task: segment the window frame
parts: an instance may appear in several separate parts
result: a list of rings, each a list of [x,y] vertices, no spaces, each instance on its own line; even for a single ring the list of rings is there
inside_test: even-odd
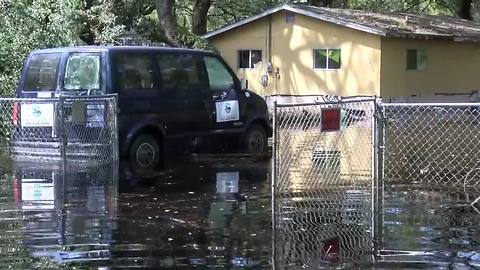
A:
[[[136,51],[118,51],[113,56],[114,61],[113,62],[113,69],[112,73],[114,74],[113,81],[114,88],[119,92],[137,92],[141,91],[143,92],[148,91],[146,92],[156,91],[159,89],[159,85],[158,81],[159,73],[157,69],[156,64],[154,60],[154,55],[148,52],[142,51],[134,52]],[[152,88],[132,88],[126,89],[121,87],[120,80],[120,74],[119,69],[120,65],[119,56],[123,55],[143,56],[148,58],[150,64],[150,68],[152,71],[152,84],[153,84]]]
[[[205,64],[203,60],[202,55],[194,52],[177,51],[179,52],[171,51],[166,51],[164,52],[157,52],[153,54],[153,60],[156,67],[157,77],[157,83],[159,88],[162,92],[167,91],[174,91],[178,93],[183,92],[187,93],[199,88],[203,89],[208,88],[208,76]],[[190,83],[187,88],[180,90],[175,87],[166,87],[164,79],[164,75],[162,72],[163,67],[160,58],[166,56],[172,56],[176,58],[183,55],[189,55],[196,64],[196,66],[199,78],[198,84],[194,84]]]
[[[316,48],[312,50],[312,65],[314,70],[320,70],[333,71],[337,71],[342,69],[342,49],[340,48]],[[330,68],[329,65],[329,52],[332,50],[339,50],[340,52],[340,64],[338,68]],[[315,66],[316,62],[316,51],[318,50],[326,50],[326,61],[325,68],[318,68]]]
[[[231,86],[235,89],[239,88],[238,78],[237,78],[235,73],[231,70],[227,63],[220,57],[216,55],[214,55],[206,54],[202,56],[202,60],[204,65],[206,76],[208,83],[208,89],[210,92],[223,91],[221,90],[216,90],[211,88],[210,82],[210,78],[208,72],[207,64],[205,60],[205,58],[210,57],[216,59],[223,67],[230,76],[232,79],[233,85]]]
[[[28,93],[49,92],[56,91],[57,88],[61,82],[59,80],[63,80],[62,76],[60,74],[64,72],[60,72],[63,67],[63,60],[64,56],[63,52],[59,51],[55,51],[57,52],[43,52],[31,54],[25,64],[21,73],[22,73],[21,85],[22,93]],[[27,81],[28,71],[33,60],[32,59],[33,57],[38,55],[42,55],[43,54],[59,54],[59,60],[56,67],[54,82],[54,89],[44,90],[46,91],[31,89],[26,89],[26,85]]]
[[[296,13],[291,11],[286,11],[285,16],[285,23],[288,24],[294,24],[295,22],[296,17]]]
[[[428,59],[427,49],[423,48],[407,48],[405,51],[405,68],[407,72],[424,71],[427,69],[427,65]],[[408,54],[409,56],[409,51],[414,51],[415,53],[415,68],[411,69],[409,67],[409,60]],[[425,57],[425,62],[423,66],[423,68],[419,68],[420,66],[419,61],[420,57],[420,52],[423,52]]]
[[[99,54],[100,61],[99,68],[99,84],[100,84],[98,89],[93,89],[91,90],[98,91],[103,91],[104,93],[106,86],[106,74],[104,66],[105,62],[105,57],[103,52],[101,51],[74,51],[67,53],[64,66],[62,68],[61,87],[62,91],[72,92],[79,91],[79,90],[65,88],[65,81],[67,74],[68,62],[72,54],[81,54],[85,53],[90,54],[95,54],[93,53]]]
[[[258,62],[263,62],[263,50],[261,49],[238,49],[237,52],[237,67],[238,69],[251,70],[255,69],[254,64],[252,66],[252,51],[260,51],[261,56],[261,60]],[[249,61],[248,66],[250,67],[240,67],[240,52],[242,52],[243,51],[248,51],[249,53]]]

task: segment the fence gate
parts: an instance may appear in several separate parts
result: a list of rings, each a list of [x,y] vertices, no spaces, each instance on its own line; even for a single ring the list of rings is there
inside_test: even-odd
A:
[[[109,163],[118,160],[117,100],[115,95],[104,95],[102,96],[80,96],[49,98],[0,98],[0,158],[13,157],[14,160],[39,162],[49,160],[57,160],[65,165],[72,166],[91,164]]]
[[[298,267],[317,267],[321,265],[337,264],[348,265],[365,260],[370,261],[373,248],[373,224],[375,173],[375,124],[376,102],[374,98],[329,103],[308,104],[274,105],[274,146],[272,196],[273,231],[273,264],[276,269],[290,269]]]

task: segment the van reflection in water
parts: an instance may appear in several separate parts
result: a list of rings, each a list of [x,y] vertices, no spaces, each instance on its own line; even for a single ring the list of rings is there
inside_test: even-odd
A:
[[[137,267],[182,269],[201,268],[233,268],[268,269],[271,244],[269,206],[268,166],[248,165],[248,167],[193,163],[180,163],[168,166],[162,171],[155,172],[150,176],[138,175],[122,163],[118,172],[118,164],[71,172],[64,175],[59,168],[34,167],[18,163],[16,167],[16,174],[13,187],[14,196],[22,216],[22,243],[30,255],[39,258],[46,258],[60,269],[67,264],[96,267],[103,266],[124,268]]]
[[[116,250],[115,265],[143,267],[180,269],[205,268],[233,269],[247,267],[251,269],[269,269],[269,253],[271,244],[270,231],[269,199],[268,194],[268,166],[262,167],[257,164],[246,167],[237,164],[233,166],[222,164],[178,164],[165,170],[165,175],[155,177],[133,187],[121,189],[118,213],[118,230],[117,247],[123,247]]]
[[[46,166],[45,164],[15,163],[15,178],[13,182],[13,193],[16,204],[21,210],[23,215],[23,242],[31,254],[36,257],[46,257],[57,263],[111,260],[111,255],[109,248],[113,236],[112,231],[114,227],[112,221],[116,211],[117,165],[109,165],[79,170],[72,170],[64,174],[62,169],[54,166]]]

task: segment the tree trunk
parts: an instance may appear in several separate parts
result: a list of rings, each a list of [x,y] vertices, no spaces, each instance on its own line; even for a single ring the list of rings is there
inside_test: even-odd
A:
[[[458,4],[457,9],[457,16],[458,16],[463,19],[469,20],[473,20],[472,11],[472,0],[458,0],[457,3]]]
[[[331,7],[333,3],[333,0],[309,0],[307,1],[309,5],[323,7]]]
[[[82,5],[81,16],[81,24],[79,37],[85,44],[90,45],[94,45],[95,41],[95,34],[92,29],[91,21],[88,19],[88,15],[89,11],[93,6],[93,0],[85,0],[83,7]]]
[[[192,18],[192,32],[197,35],[202,35],[206,33],[207,31],[207,18],[208,12],[212,4],[212,0],[195,0],[194,2]]]
[[[158,16],[160,31],[164,38],[166,43],[172,46],[178,47],[182,46],[177,36],[177,30],[176,19],[174,11],[175,0],[155,0],[155,4]]]

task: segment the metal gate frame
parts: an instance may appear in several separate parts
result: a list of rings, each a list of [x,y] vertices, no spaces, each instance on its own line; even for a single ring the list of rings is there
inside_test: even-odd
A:
[[[118,123],[118,107],[116,94],[94,96],[61,96],[53,98],[0,98],[0,110],[1,114],[0,125],[0,146],[15,160],[23,162],[50,162],[62,163],[64,167],[71,166],[83,166],[83,165],[114,162],[119,160]],[[23,126],[22,120],[22,105],[37,111],[36,106],[44,104],[51,105],[51,109],[47,110],[47,115],[52,114],[53,126]],[[80,128],[87,125],[91,125],[96,128],[98,132],[89,132],[87,128]],[[46,142],[42,147],[32,147],[36,142]],[[26,120],[35,118],[28,114]],[[99,115],[103,117],[100,121],[96,119]],[[78,153],[81,148],[83,153]],[[43,114],[40,109],[39,114]]]
[[[312,106],[322,108],[331,107],[338,107],[347,106],[352,104],[371,103],[371,119],[369,120],[371,129],[369,137],[371,141],[370,151],[371,155],[370,174],[369,178],[370,186],[370,224],[371,228],[370,235],[372,248],[375,249],[373,240],[376,234],[377,229],[376,225],[378,222],[374,213],[380,211],[377,208],[379,199],[377,190],[378,188],[378,183],[381,173],[379,164],[382,162],[378,151],[382,149],[381,145],[379,132],[382,130],[376,127],[379,125],[378,120],[379,110],[377,97],[359,97],[346,100],[332,102],[299,104],[282,104],[274,103],[273,118],[273,147],[272,152],[273,156],[272,161],[272,174],[271,189],[272,195],[271,200],[272,210],[272,265],[273,269],[283,269],[277,263],[277,250],[276,246],[277,240],[277,220],[276,209],[277,199],[276,192],[279,166],[277,158],[279,145],[278,124],[278,117],[279,109],[284,108],[303,106]],[[372,251],[372,256],[376,253]]]

